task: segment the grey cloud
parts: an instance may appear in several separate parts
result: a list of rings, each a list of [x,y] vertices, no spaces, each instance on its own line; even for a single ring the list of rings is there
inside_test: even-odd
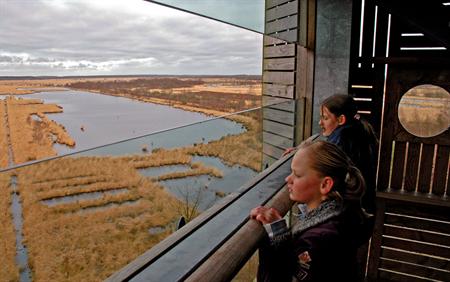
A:
[[[28,5],[30,1],[6,1],[7,11],[0,16],[0,38],[5,39],[0,46],[0,62],[13,62],[13,56],[3,58],[2,51],[14,54],[25,53],[31,55],[26,61],[20,56],[18,60],[30,64],[26,70],[13,64],[8,68],[10,74],[41,75],[37,72],[45,72],[45,63],[49,64],[49,72],[54,73],[59,68],[62,75],[70,75],[69,70],[81,71],[86,68],[86,74],[102,74],[95,71],[111,74],[153,73],[186,74],[221,73],[225,74],[242,73],[260,74],[261,49],[262,37],[258,34],[199,17],[185,14],[175,17],[159,18],[157,14],[149,16],[98,10],[87,6],[86,2],[69,1],[66,8],[61,10],[47,5],[48,1],[41,2],[35,1],[32,5]],[[0,75],[7,75],[8,71],[0,64]],[[150,15],[155,4],[147,3]],[[79,64],[65,63],[64,62],[80,62]],[[147,58],[152,58],[151,63]]]

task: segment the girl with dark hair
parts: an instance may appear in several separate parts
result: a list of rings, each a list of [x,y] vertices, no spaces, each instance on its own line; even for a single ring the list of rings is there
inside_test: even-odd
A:
[[[319,125],[322,127],[322,135],[326,137],[326,140],[339,146],[351,159],[357,168],[359,168],[366,182],[367,189],[365,194],[362,198],[362,206],[368,213],[375,213],[375,181],[378,140],[371,125],[357,116],[357,107],[353,98],[348,95],[334,95],[324,100],[321,105],[321,113]]]
[[[259,252],[260,263],[258,270],[258,281],[357,281],[356,250],[369,239],[364,232],[364,215],[362,209],[358,210],[360,198],[365,188],[364,180],[360,172],[351,162],[342,150],[335,145],[324,141],[302,143],[295,155],[291,164],[291,173],[286,179],[290,199],[299,203],[301,213],[297,222],[290,230],[277,210],[273,208],[259,207],[253,209],[250,214],[251,218],[263,223],[270,239],[264,243]],[[352,208],[352,212],[346,212],[348,208]]]
[[[375,182],[378,142],[376,135],[371,125],[358,117],[356,104],[353,98],[349,95],[333,95],[324,100],[321,105],[320,112],[320,119],[319,124],[322,130],[322,135],[325,140],[337,145],[348,155],[355,165],[361,172],[366,182],[366,192],[363,196],[361,206],[369,213],[375,213]],[[297,148],[289,148],[284,152],[286,154]]]

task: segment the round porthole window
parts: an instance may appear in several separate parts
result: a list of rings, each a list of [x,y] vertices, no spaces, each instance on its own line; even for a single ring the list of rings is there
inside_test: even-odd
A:
[[[450,125],[450,93],[438,86],[425,84],[426,85],[420,85],[410,89],[401,98],[398,109],[398,117],[402,126],[410,133],[419,137],[432,137],[440,134],[448,129]]]

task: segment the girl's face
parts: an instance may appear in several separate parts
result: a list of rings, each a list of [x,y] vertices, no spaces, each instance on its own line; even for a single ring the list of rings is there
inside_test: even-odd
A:
[[[322,135],[326,137],[330,135],[340,124],[340,122],[339,118],[329,111],[327,107],[323,106],[321,108],[321,114],[319,124],[322,129]]]
[[[291,200],[307,204],[309,211],[319,206],[325,196],[321,192],[321,188],[323,177],[320,176],[318,172],[309,167],[311,160],[307,148],[304,149],[300,149],[295,155],[291,164],[291,174],[286,179],[289,192],[289,196]]]

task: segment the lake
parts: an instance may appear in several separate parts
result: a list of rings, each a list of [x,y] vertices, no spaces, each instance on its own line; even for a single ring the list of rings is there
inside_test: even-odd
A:
[[[64,126],[69,134],[76,141],[76,145],[73,149],[64,145],[55,144],[55,148],[60,155],[74,152],[156,132],[165,131],[145,138],[137,139],[122,144],[103,148],[87,154],[104,155],[118,155],[128,153],[139,153],[143,145],[147,146],[149,150],[160,147],[169,148],[190,145],[194,143],[207,142],[218,139],[228,134],[238,134],[246,131],[242,125],[223,118],[217,119],[201,113],[192,112],[163,105],[142,102],[122,97],[118,97],[82,91],[67,90],[63,91],[40,92],[33,94],[18,96],[24,98],[42,99],[47,104],[53,103],[62,106],[64,113],[48,114],[48,117]],[[185,126],[185,127],[170,131],[166,129]]]

